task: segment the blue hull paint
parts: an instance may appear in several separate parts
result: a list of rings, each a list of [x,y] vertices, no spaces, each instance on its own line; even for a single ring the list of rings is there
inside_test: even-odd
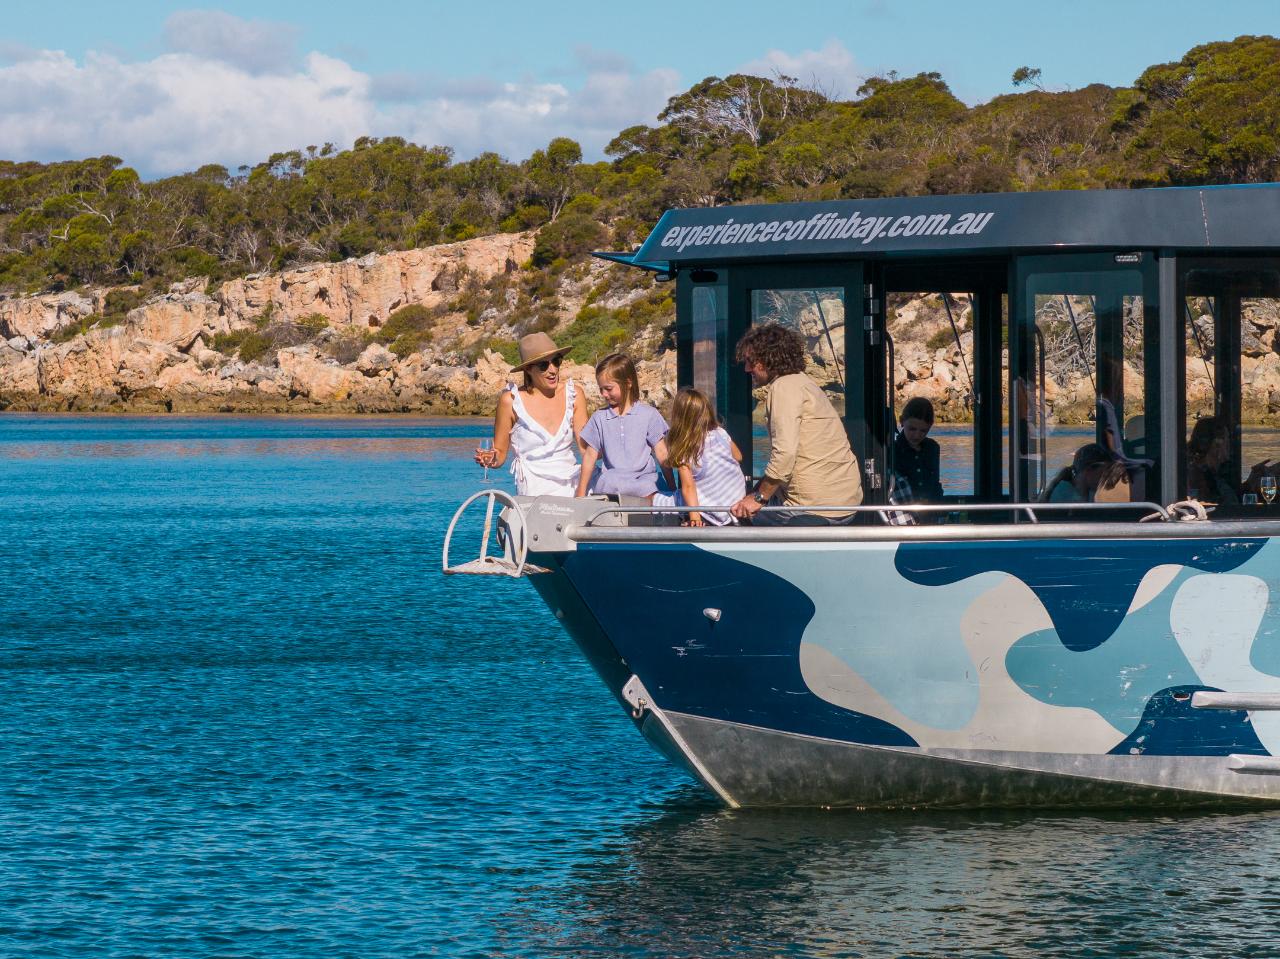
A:
[[[543,560],[558,571],[534,580],[615,695],[631,673],[643,682],[656,707],[689,720],[953,760],[997,756],[1012,771],[1023,754],[1028,769],[1075,765],[1105,779],[1109,756],[1131,771],[1147,761],[1170,790],[1221,792],[1232,776],[1206,784],[1206,758],[1280,755],[1280,714],[1194,708],[1190,694],[1201,689],[1257,693],[1280,692],[1280,614],[1270,600],[1280,585],[1280,548],[1260,538],[1237,540],[1020,540],[902,545],[865,543],[749,544],[591,543]],[[1178,782],[1179,758],[1195,776]],[[708,607],[721,611],[718,623],[703,614]],[[732,773],[732,756],[714,759]],[[1260,795],[1255,776],[1247,795]]]
[[[796,733],[877,745],[914,746],[912,738],[888,723],[824,701],[812,693],[801,676],[798,653],[802,636],[814,613],[814,601],[784,579],[760,568],[685,545],[666,545],[638,550],[631,545],[585,547],[564,557],[564,570],[614,645],[664,708],[702,717]],[[728,614],[720,623],[712,622],[702,612],[712,606]]]

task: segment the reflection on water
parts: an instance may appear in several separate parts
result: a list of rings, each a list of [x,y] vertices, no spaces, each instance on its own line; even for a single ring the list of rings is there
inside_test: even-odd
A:
[[[562,925],[546,924],[539,931],[571,954],[759,956],[772,953],[805,956],[1201,956],[1255,954],[1280,931],[1280,896],[1265,885],[1280,857],[1280,814],[1183,816],[1125,814],[1076,816],[1016,813],[885,813],[706,810],[680,796],[626,833],[625,841],[600,853],[574,871],[574,882],[557,897]]]
[[[275,457],[284,456],[365,457],[417,455],[450,458],[471,453],[488,420],[477,418],[419,417],[362,419],[261,417],[54,417],[16,414],[0,417],[0,459],[108,458]]]
[[[367,437],[355,438],[223,440],[203,441],[166,440],[87,441],[69,446],[59,442],[0,443],[0,458],[17,459],[84,458],[196,458],[250,456],[265,457],[398,457],[408,455],[453,458],[474,452],[475,440],[447,438]]]

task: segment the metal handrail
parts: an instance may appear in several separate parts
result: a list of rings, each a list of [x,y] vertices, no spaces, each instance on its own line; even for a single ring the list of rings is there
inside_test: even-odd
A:
[[[979,512],[1025,512],[1032,523],[1040,523],[1036,511],[1055,512],[1114,512],[1128,510],[1146,509],[1158,515],[1165,523],[1172,520],[1166,507],[1148,501],[1113,503],[1047,503],[935,504],[869,505],[765,506],[758,512],[809,513],[837,513],[842,514],[903,512],[924,513]],[[585,525],[591,527],[597,518],[604,515],[639,514],[728,513],[733,507],[683,506],[619,506],[603,507],[587,519]]]
[[[449,561],[452,537],[458,522],[471,504],[481,498],[488,498],[478,563],[493,562],[493,558],[488,555],[489,541],[493,526],[495,503],[500,499],[511,511],[507,519],[508,529],[507,544],[510,550],[514,571],[509,574],[517,578],[522,575],[527,561],[528,547],[524,514],[518,502],[511,495],[500,489],[490,488],[471,495],[456,510],[447,528],[442,549],[442,573],[449,574],[458,571]]]
[[[1047,348],[1043,331],[1036,325],[1035,334],[1039,355],[1037,411],[1038,419],[1037,426],[1039,462],[1039,477],[1038,490],[1042,493],[1047,487],[1047,407],[1046,386],[1047,364]]]

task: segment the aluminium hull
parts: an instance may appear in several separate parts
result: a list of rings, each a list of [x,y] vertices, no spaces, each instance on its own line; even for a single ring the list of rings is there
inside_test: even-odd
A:
[[[1160,533],[1056,537],[1043,526],[1028,533],[976,530],[963,540],[862,538],[857,530],[821,537],[742,530],[712,538],[659,530],[594,530],[569,550],[535,556],[553,571],[532,581],[649,740],[731,806],[1201,806],[1280,802],[1280,613],[1280,544],[1262,535],[1212,535],[1207,523],[1178,538],[1162,523]],[[1231,693],[1230,709],[1202,694]]]

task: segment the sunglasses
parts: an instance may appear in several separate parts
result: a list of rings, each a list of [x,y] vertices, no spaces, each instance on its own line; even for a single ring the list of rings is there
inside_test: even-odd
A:
[[[553,366],[559,369],[562,363],[562,357],[554,357],[554,358],[540,361],[531,365],[540,372],[546,372],[549,368]]]

